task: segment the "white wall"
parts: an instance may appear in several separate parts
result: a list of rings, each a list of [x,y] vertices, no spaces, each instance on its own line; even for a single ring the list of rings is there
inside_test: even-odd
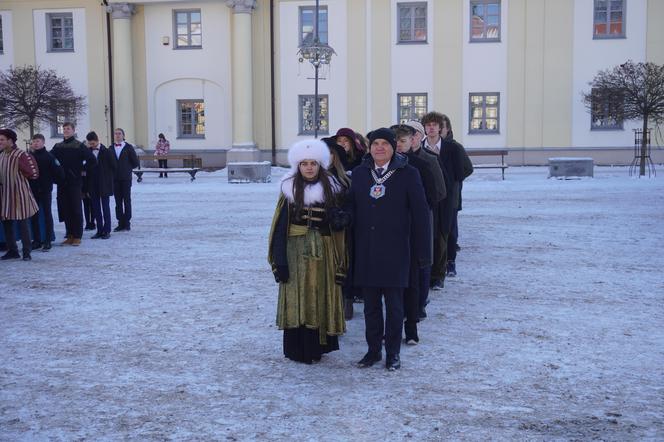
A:
[[[299,112],[298,95],[314,95],[314,69],[308,61],[298,63],[299,27],[299,6],[313,6],[311,1],[279,2],[279,23],[280,59],[275,61],[279,64],[281,91],[280,89],[281,138],[277,144],[281,146],[289,146],[297,140],[312,137],[311,135],[299,136]],[[347,54],[348,40],[346,32],[347,26],[347,14],[346,1],[338,0],[334,1],[321,1],[319,6],[327,6],[328,14],[328,43],[337,53],[332,59],[329,69],[321,70],[319,85],[319,95],[328,95],[329,113],[329,135],[334,135],[338,128],[347,126]],[[320,133],[319,137],[329,136]]]
[[[398,12],[397,3],[405,0],[392,0],[391,9],[392,22],[391,27],[392,49],[391,60],[392,82],[392,93],[391,97],[392,107],[392,120],[389,125],[398,123],[398,109],[397,94],[412,93],[427,93],[427,112],[436,109],[433,97],[433,73],[434,41],[433,1],[427,1],[427,44],[397,44],[398,38]]]
[[[2,22],[3,52],[0,55],[0,70],[7,70],[13,65],[14,61],[13,29],[12,12],[4,10],[6,11],[0,11]]]
[[[232,94],[231,71],[231,11],[224,3],[192,2],[145,5],[146,64],[147,68],[148,137],[150,148],[155,146],[158,133],[163,133],[170,142],[172,149],[209,149],[230,148],[232,144]],[[201,9],[202,30],[202,49],[174,49],[173,32],[173,9],[196,9]],[[178,119],[176,111],[176,99],[205,99],[205,139],[178,139]],[[169,37],[169,46],[162,45],[162,37]]]
[[[630,0],[625,2],[626,39],[593,39],[593,22],[594,4],[593,0],[576,0],[574,10],[573,94],[572,123],[572,145],[576,147],[591,147],[632,146],[634,141],[633,128],[642,127],[640,122],[625,122],[622,130],[591,130],[591,117],[582,100],[581,93],[590,90],[589,83],[599,71],[616,66],[630,59],[636,62],[644,62],[646,56],[647,0]]]
[[[46,9],[33,11],[33,18],[35,42],[35,61],[38,66],[49,69],[54,69],[59,75],[68,79],[74,92],[85,97],[86,106],[89,105],[88,92],[88,70],[86,24],[85,9],[81,8],[68,9]],[[62,13],[71,12],[73,17],[74,33],[74,52],[48,52],[47,39],[47,30],[46,13]],[[76,132],[81,141],[90,130],[99,129],[90,127],[90,120],[87,107],[83,114],[78,117],[76,123]],[[51,126],[39,128],[47,139],[47,145],[53,144],[62,138],[51,138]]]
[[[462,97],[463,109],[461,122],[452,121],[455,138],[468,148],[489,147],[505,147],[507,142],[507,105],[508,101],[507,84],[508,14],[509,0],[501,0],[501,21],[500,42],[488,42],[470,43],[470,2],[464,0],[463,23],[463,76]],[[499,129],[499,134],[468,134],[469,126],[469,94],[471,93],[500,92]],[[452,69],[459,68],[452,65]],[[439,110],[444,113],[444,109]]]

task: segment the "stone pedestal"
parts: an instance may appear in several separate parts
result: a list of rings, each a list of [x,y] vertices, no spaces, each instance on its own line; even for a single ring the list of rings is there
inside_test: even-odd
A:
[[[271,163],[267,161],[261,162],[236,162],[227,164],[228,180],[229,183],[266,183],[271,181]]]
[[[594,177],[594,166],[593,159],[585,157],[581,158],[571,157],[558,157],[554,158],[549,158],[549,177]]]

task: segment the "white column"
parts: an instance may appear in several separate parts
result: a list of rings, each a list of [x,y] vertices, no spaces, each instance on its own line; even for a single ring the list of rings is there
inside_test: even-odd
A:
[[[134,98],[131,17],[135,11],[135,6],[127,3],[114,3],[107,6],[113,20],[112,31],[113,41],[112,52],[113,68],[114,120],[115,126],[124,129],[127,140],[131,143],[136,133],[134,125]]]
[[[226,4],[233,9],[232,40],[232,86],[233,120],[233,146],[227,154],[227,162],[244,161],[255,161],[259,159],[259,152],[254,142],[253,135],[253,95],[252,40],[252,12],[256,6],[256,0],[226,0]]]

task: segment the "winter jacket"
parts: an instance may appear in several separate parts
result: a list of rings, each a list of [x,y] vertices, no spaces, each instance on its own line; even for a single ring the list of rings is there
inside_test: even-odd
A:
[[[39,177],[34,180],[30,180],[30,187],[36,198],[40,194],[52,192],[53,188],[53,184],[62,183],[64,179],[64,170],[56,158],[44,148],[42,149],[34,150],[32,154],[37,164],[39,171]]]
[[[61,142],[56,144],[53,148],[51,152],[61,165],[64,171],[64,179],[63,184],[66,186],[77,186],[82,187],[83,182],[82,173],[85,169],[93,167],[96,163],[95,157],[85,145],[73,137],[71,137]]]

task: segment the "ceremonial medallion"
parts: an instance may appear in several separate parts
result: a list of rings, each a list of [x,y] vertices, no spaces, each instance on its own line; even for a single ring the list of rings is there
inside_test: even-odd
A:
[[[385,195],[385,186],[381,184],[374,184],[370,189],[370,196],[375,199],[379,199]]]

